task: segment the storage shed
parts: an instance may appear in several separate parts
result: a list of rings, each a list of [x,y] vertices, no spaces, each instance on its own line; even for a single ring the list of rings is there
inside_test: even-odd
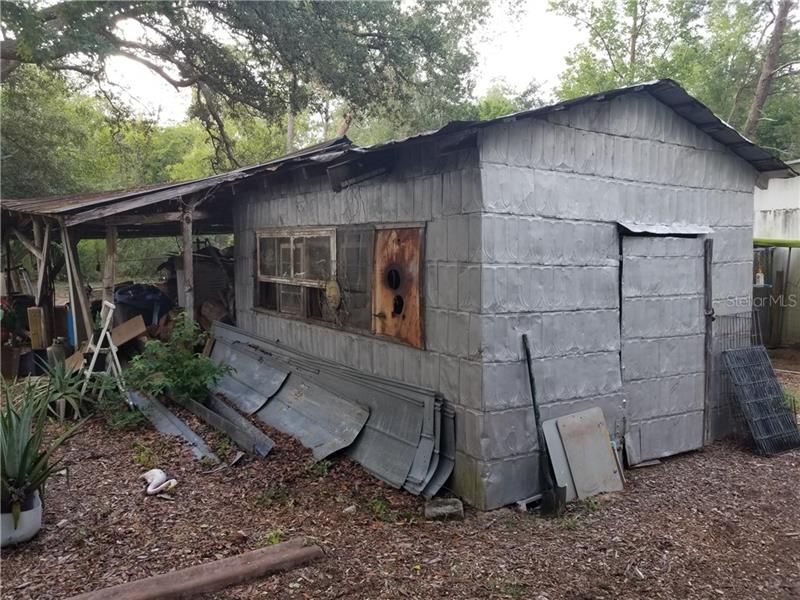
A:
[[[367,372],[438,390],[456,409],[457,455],[450,488],[473,504],[487,510],[533,495],[538,489],[537,443],[520,335],[529,334],[534,350],[533,369],[545,420],[596,405],[603,409],[611,435],[626,446],[629,461],[638,462],[701,448],[713,432],[714,411],[706,383],[706,307],[720,314],[749,310],[752,284],[752,205],[755,182],[764,171],[790,172],[782,163],[746,141],[672,81],[660,81],[478,124],[455,124],[438,131],[360,151],[352,149],[322,171],[290,174],[283,182],[268,180],[233,205],[236,242],[237,327]],[[327,280],[338,281],[333,303],[326,302]]]
[[[752,287],[753,186],[771,176],[792,176],[792,169],[738,134],[672,80],[662,80],[603,93],[484,122],[461,122],[402,140],[360,149],[342,138],[246,174],[215,189],[209,207],[230,209],[235,240],[236,325],[245,332],[356,371],[437,392],[455,412],[455,466],[447,486],[476,507],[489,510],[533,495],[538,491],[538,446],[521,338],[527,332],[534,352],[532,366],[544,420],[597,406],[602,408],[609,430],[632,464],[697,449],[724,431],[728,414],[712,393],[713,316],[750,311]]]

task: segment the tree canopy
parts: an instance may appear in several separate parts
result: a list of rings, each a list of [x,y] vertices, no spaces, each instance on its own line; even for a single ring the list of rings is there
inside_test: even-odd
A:
[[[582,2],[571,0],[551,0],[550,9],[570,18],[588,33],[588,40],[570,53],[557,92],[561,98],[570,98],[656,78],[671,78],[677,80],[721,117],[783,158],[800,157],[800,32],[797,21],[797,3],[792,0],[749,1],[739,0],[593,0]]]
[[[204,1],[94,1],[32,2],[9,0],[3,4],[1,55],[3,80],[25,63],[103,80],[108,57],[121,56],[140,63],[177,88],[191,87],[194,91],[194,114],[206,126],[217,151],[233,165],[238,165],[223,113],[244,112],[272,120],[313,106],[320,92],[326,92],[357,110],[410,97],[415,89],[432,88],[452,99],[468,93],[474,56],[467,38],[488,10],[486,0],[417,0],[413,3],[356,1],[340,2],[287,1],[283,2]]]

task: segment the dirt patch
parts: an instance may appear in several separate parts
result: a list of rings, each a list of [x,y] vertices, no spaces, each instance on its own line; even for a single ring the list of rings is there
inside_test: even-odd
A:
[[[313,464],[310,453],[290,438],[270,431],[277,445],[267,460],[246,459],[237,466],[214,472],[192,458],[178,442],[149,430],[113,433],[97,420],[69,442],[63,453],[67,474],[54,477],[48,487],[44,529],[32,543],[2,553],[3,598],[58,598],[228,556],[298,535],[310,536],[325,549],[326,558],[310,566],[219,593],[217,598],[600,598],[798,598],[800,590],[800,451],[766,459],[731,444],[716,444],[702,451],[670,459],[655,467],[629,471],[625,492],[572,506],[565,518],[550,521],[504,509],[486,513],[468,510],[465,522],[425,523],[420,499],[384,486],[347,459]],[[170,499],[144,496],[140,474],[155,464],[180,480]],[[224,439],[210,439],[222,454],[230,452]]]

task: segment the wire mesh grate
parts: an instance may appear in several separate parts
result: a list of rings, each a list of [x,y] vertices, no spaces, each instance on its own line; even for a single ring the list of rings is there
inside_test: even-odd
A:
[[[723,351],[723,357],[726,369],[735,389],[737,401],[748,427],[757,451],[761,454],[769,455],[800,447],[800,433],[792,413],[787,403],[781,386],[775,374],[765,347],[757,346]]]
[[[719,439],[732,435],[739,437],[748,437],[748,427],[737,401],[734,387],[727,374],[722,356],[723,352],[727,350],[763,345],[758,319],[754,311],[749,310],[731,314],[716,316],[713,323],[712,352],[712,387],[710,400],[712,439]]]

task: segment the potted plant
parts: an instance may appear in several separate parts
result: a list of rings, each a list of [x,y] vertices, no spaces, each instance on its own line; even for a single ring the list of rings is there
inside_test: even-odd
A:
[[[34,537],[41,527],[42,517],[42,502],[45,484],[57,464],[51,462],[52,453],[69,437],[75,432],[77,425],[48,444],[44,440],[50,399],[48,394],[42,394],[33,382],[28,381],[23,384],[5,386],[3,406],[0,410],[0,463],[2,487],[0,494],[0,543],[1,547],[26,541]]]

